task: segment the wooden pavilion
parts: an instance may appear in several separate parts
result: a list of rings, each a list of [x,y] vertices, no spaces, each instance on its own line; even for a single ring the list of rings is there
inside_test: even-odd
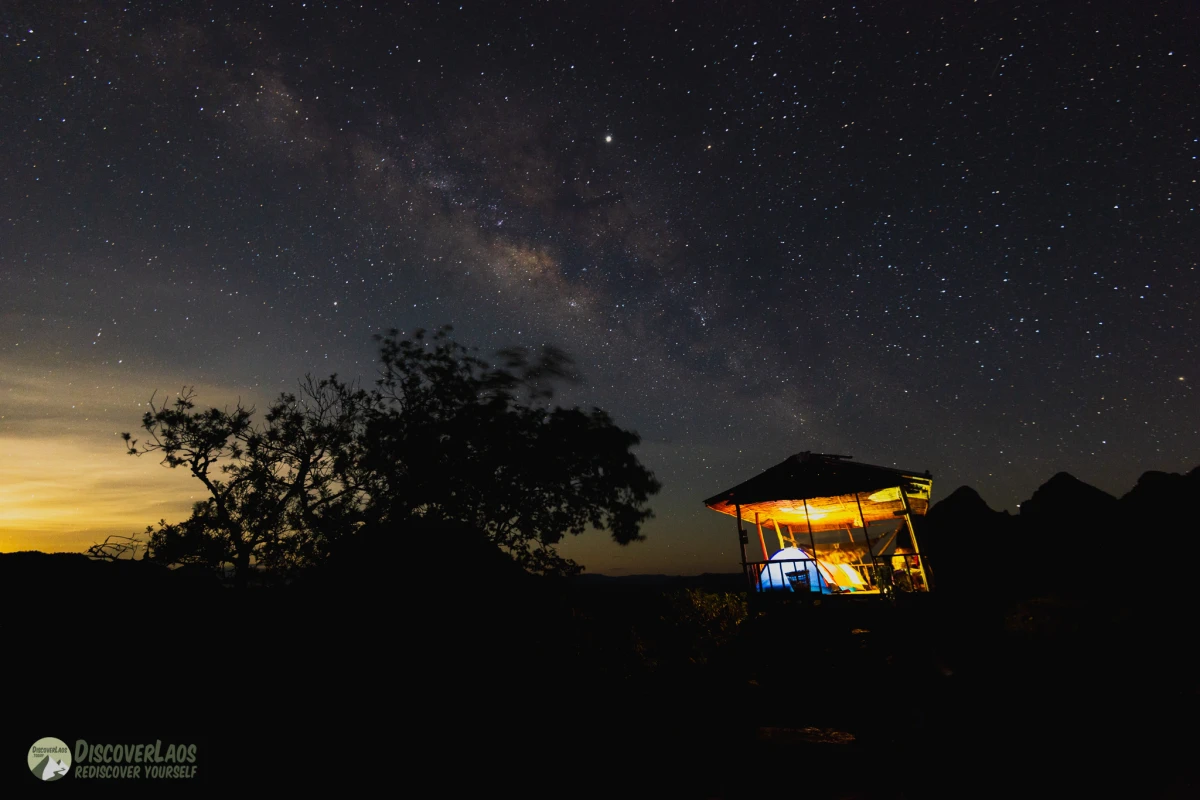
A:
[[[932,587],[932,574],[920,550],[911,518],[927,513],[933,479],[928,471],[923,473],[857,463],[847,456],[802,452],[754,477],[704,501],[707,507],[736,518],[744,572],[752,592],[789,592],[809,599],[826,595],[882,595],[892,597],[899,592],[928,592]],[[752,539],[746,525],[753,526],[756,536]]]

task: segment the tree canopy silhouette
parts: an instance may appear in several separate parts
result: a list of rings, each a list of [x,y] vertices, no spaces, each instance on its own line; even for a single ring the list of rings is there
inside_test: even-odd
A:
[[[153,397],[141,423],[147,437],[143,443],[123,433],[130,454],[161,453],[166,467],[185,467],[204,485],[209,497],[196,503],[189,518],[175,525],[161,521],[157,530],[149,529],[151,557],[165,563],[233,564],[237,583],[245,585],[252,564],[278,572],[320,559],[337,539],[351,532],[360,523],[365,484],[358,466],[362,431],[371,396],[338,380],[336,375],[324,380],[304,379],[298,394],[284,393],[270,406],[261,423],[255,424],[253,407],[195,409],[194,390],[184,389],[172,403],[155,404]]]
[[[406,524],[416,519],[471,525],[532,573],[573,574],[582,569],[554,549],[567,534],[579,535],[590,527],[606,530],[622,545],[641,539],[641,524],[652,515],[646,503],[661,486],[631,451],[641,441],[636,433],[618,427],[604,410],[552,407],[554,383],[575,379],[572,362],[561,350],[546,347],[535,357],[519,347],[498,352],[500,366],[492,366],[452,339],[449,325],[430,335],[420,330],[407,339],[394,330],[379,337],[381,373],[374,390],[361,390],[332,377],[319,381],[307,376],[297,394],[282,394],[258,423],[253,408],[196,409],[194,391],[186,388],[172,403],[152,404],[143,417],[144,442],[123,434],[130,454],[160,453],[165,466],[186,468],[208,491],[187,520],[149,531],[151,558],[167,563],[233,564],[237,582],[245,585],[253,564],[277,574],[320,562],[345,538],[366,529],[404,535]]]
[[[380,524],[398,524],[415,515],[474,525],[531,572],[574,573],[580,568],[557,554],[555,547],[566,534],[581,534],[589,527],[608,530],[616,542],[625,544],[641,539],[640,525],[652,515],[645,503],[661,486],[630,450],[641,441],[636,433],[619,428],[603,410],[550,407],[554,382],[575,379],[570,359],[558,349],[546,348],[535,358],[520,348],[501,351],[502,367],[492,367],[449,337],[450,329],[445,327],[429,337],[421,330],[411,339],[400,338],[397,330],[379,338],[382,370],[366,441],[367,470],[376,482],[371,516]]]

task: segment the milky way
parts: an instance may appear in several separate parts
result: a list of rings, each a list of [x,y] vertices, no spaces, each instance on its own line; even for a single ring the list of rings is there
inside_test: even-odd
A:
[[[599,572],[735,570],[737,545],[728,523],[699,501],[803,449],[933,472],[937,497],[967,482],[998,508],[1012,509],[1060,469],[1119,495],[1146,469],[1187,470],[1200,462],[1196,364],[1200,156],[1195,5],[1155,3],[1066,4],[984,3],[761,4],[757,3],[413,3],[418,10],[298,2],[267,8],[28,3],[7,10],[0,45],[0,404],[0,549],[70,549],[186,511],[195,489],[185,476],[122,456],[117,433],[135,428],[148,397],[194,384],[202,402],[265,401],[309,372],[372,380],[375,332],[454,324],[458,339],[489,352],[510,345],[558,344],[573,355],[586,381],[561,391],[559,402],[601,406],[644,437],[639,454],[665,484],[645,542],[620,549],[603,535],[584,536],[563,550]]]

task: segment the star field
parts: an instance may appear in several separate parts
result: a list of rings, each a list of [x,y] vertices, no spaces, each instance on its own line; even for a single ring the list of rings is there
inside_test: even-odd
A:
[[[453,323],[459,339],[489,352],[510,345],[559,344],[575,357],[586,382],[563,390],[559,402],[601,406],[644,437],[640,457],[665,483],[646,542],[621,549],[602,536],[583,536],[562,549],[599,573],[732,571],[737,539],[700,501],[802,450],[851,454],[867,462],[933,471],[936,498],[969,483],[995,507],[1012,509],[1060,469],[1119,495],[1146,469],[1186,470],[1200,463],[1197,374],[1200,135],[1196,7],[1187,3],[991,2],[949,4],[479,3],[206,5],[16,4],[0,23],[0,137],[0,498],[11,511],[0,523],[0,549],[70,549],[186,511],[193,490],[184,477],[123,459],[117,432],[133,428],[149,395],[195,384],[201,401],[266,400],[309,372],[373,380],[372,333]]]

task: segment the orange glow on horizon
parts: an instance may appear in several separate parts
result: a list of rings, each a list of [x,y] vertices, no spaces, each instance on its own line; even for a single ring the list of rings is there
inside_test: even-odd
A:
[[[120,439],[114,434],[106,447],[103,440],[0,436],[0,552],[39,550],[47,552],[81,552],[111,534],[135,535],[162,518],[175,522],[189,515],[192,502],[201,498],[186,470],[168,470],[152,457],[134,458],[123,453]]]
[[[130,431],[137,437],[146,402],[155,392],[160,400],[173,397],[178,388],[196,383],[170,373],[158,373],[122,364],[93,366],[69,363],[55,355],[23,362],[0,355],[0,523],[0,552],[39,550],[46,552],[80,552],[114,534],[133,537],[161,519],[175,523],[189,516],[192,504],[204,496],[203,487],[184,469],[168,469],[154,456],[128,456],[119,432]],[[198,405],[224,407],[243,399],[247,405],[265,406],[257,394],[217,384],[198,384]]]

